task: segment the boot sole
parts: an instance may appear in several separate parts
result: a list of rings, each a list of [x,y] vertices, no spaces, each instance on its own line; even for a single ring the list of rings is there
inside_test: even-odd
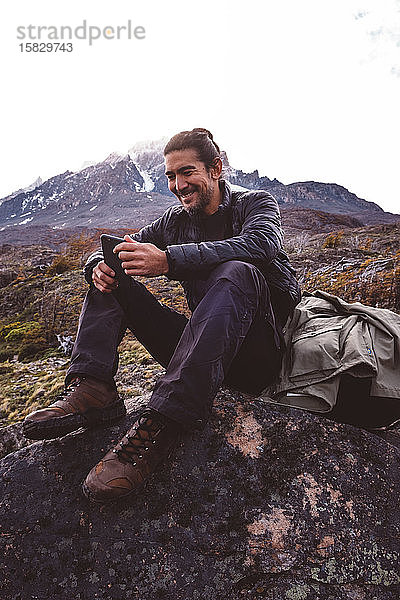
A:
[[[91,408],[83,414],[76,413],[50,419],[43,421],[27,421],[23,423],[23,432],[26,438],[37,440],[48,439],[52,439],[63,436],[82,427],[87,428],[99,426],[106,426],[119,419],[123,418],[126,414],[126,408],[123,402],[120,401],[103,409]]]

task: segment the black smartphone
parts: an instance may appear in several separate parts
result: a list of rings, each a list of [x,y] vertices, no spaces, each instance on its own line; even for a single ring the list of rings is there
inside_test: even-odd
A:
[[[102,234],[100,237],[102,249],[104,257],[104,262],[115,272],[117,279],[128,277],[124,271],[122,267],[121,261],[118,257],[113,251],[114,247],[121,243],[125,241],[124,239],[119,237],[106,234]]]

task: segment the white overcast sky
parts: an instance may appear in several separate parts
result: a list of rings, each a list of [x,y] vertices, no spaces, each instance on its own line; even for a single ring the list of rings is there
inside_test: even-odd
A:
[[[198,126],[208,127],[221,147],[226,150],[232,166],[248,171],[258,168],[259,173],[286,183],[309,180],[339,183],[362,198],[376,202],[386,210],[400,213],[399,160],[400,122],[400,0],[204,0],[190,3],[184,0],[59,0],[16,0],[1,4],[1,119],[0,198],[34,181],[39,175],[44,179],[67,170],[79,170],[86,161],[101,161],[112,151],[126,152],[137,140],[156,139]],[[20,53],[17,26],[80,26],[85,18],[88,25],[108,26],[126,25],[129,18],[134,26],[145,26],[145,40],[99,40],[90,47],[85,41],[74,42],[73,53]]]

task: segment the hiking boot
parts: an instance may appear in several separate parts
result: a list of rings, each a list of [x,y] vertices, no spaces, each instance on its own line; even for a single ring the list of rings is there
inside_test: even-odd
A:
[[[83,484],[83,491],[86,497],[91,501],[103,504],[129,495],[138,490],[145,481],[156,468],[169,454],[178,441],[181,428],[179,424],[150,409],[146,409],[130,429],[114,448],[110,450],[98,464],[90,471]]]
[[[99,425],[106,425],[126,415],[126,408],[113,385],[87,376],[77,376],[70,381],[63,392],[54,403],[47,407],[36,411],[28,415],[23,423],[23,431],[25,436],[30,439],[50,439],[64,435],[81,427],[89,427]]]

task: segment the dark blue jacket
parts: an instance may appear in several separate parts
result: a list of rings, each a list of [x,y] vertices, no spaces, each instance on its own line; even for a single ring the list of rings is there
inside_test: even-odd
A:
[[[222,240],[208,241],[203,218],[190,216],[181,205],[172,206],[159,218],[131,237],[140,242],[149,242],[166,251],[169,267],[168,278],[180,280],[183,285],[189,306],[191,306],[190,280],[203,277],[218,264],[231,260],[238,260],[254,264],[264,275],[270,288],[273,304],[277,307],[283,302],[286,308],[292,308],[299,302],[301,295],[295,273],[283,248],[283,237],[279,210],[277,202],[268,192],[247,190],[231,186],[228,182],[221,180],[222,201],[218,209],[223,227],[221,234]],[[92,269],[102,258],[101,252],[97,252],[90,256],[85,267],[85,277],[90,283]]]

